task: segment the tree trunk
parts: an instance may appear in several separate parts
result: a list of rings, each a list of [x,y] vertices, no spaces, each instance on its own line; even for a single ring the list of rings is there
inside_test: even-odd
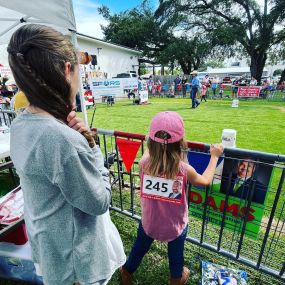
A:
[[[265,64],[267,57],[267,53],[256,50],[255,49],[251,55],[251,64],[250,66],[251,76],[255,78],[259,84],[261,83],[261,79],[263,72],[264,66],[265,68]]]
[[[161,75],[164,76],[165,71],[164,66],[162,63],[161,68]]]
[[[285,69],[284,69],[281,74],[281,76],[280,80],[278,84],[280,85],[284,80],[285,82]]]
[[[187,62],[183,61],[178,63],[180,64],[182,70],[185,75],[189,75],[191,71],[192,67],[192,66],[191,62]]]
[[[198,69],[200,66],[201,61],[200,58],[196,58],[196,62],[195,63],[195,59],[193,63],[194,69],[194,70],[198,70]]]

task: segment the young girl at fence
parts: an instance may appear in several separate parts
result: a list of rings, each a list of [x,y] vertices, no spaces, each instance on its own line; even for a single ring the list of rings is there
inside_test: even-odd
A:
[[[8,46],[9,62],[14,77],[17,84],[27,97],[30,105],[13,122],[11,128],[11,156],[20,178],[25,204],[25,221],[34,262],[38,264],[42,274],[45,285],[70,285],[76,282],[82,284],[106,284],[115,270],[125,263],[125,257],[121,240],[116,228],[112,223],[108,212],[111,195],[108,172],[104,167],[104,163],[101,151],[95,144],[93,138],[85,125],[76,115],[72,108],[79,83],[79,66],[75,50],[71,44],[63,35],[49,27],[34,24],[21,26],[13,35]]]
[[[151,245],[154,240],[168,242],[168,252],[170,272],[171,273],[170,284],[175,285],[185,284],[189,276],[189,271],[184,265],[184,243],[187,235],[188,213],[188,208],[186,194],[186,182],[189,181],[194,185],[204,186],[210,184],[212,180],[217,162],[219,157],[223,151],[222,145],[211,146],[210,152],[211,158],[206,170],[202,175],[198,174],[193,167],[183,161],[182,148],[186,149],[186,144],[184,140],[184,124],[182,118],[176,112],[161,112],[154,117],[151,123],[148,144],[148,151],[146,151],[140,163],[141,193],[142,219],[138,229],[137,237],[127,261],[121,270],[122,284],[127,285],[132,284],[132,274],[138,267],[144,256],[149,250]],[[182,187],[175,187],[180,184]]]

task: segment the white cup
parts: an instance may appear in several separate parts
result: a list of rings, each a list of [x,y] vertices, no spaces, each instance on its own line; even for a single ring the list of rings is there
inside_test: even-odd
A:
[[[238,108],[239,104],[239,100],[237,99],[233,99],[231,107],[236,108]]]
[[[222,135],[221,140],[224,147],[236,147],[236,137],[237,131],[233,129],[224,129],[222,133]]]

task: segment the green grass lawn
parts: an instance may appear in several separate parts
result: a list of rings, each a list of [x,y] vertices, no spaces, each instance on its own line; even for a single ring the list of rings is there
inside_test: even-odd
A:
[[[174,98],[151,98],[149,105],[133,105],[132,100],[128,101],[118,101],[111,108],[105,104],[97,104],[97,108],[93,125],[95,127],[113,130],[118,130],[136,133],[147,134],[150,122],[152,118],[157,112],[170,110],[178,112],[183,118],[185,123],[186,135],[187,140],[204,142],[205,143],[216,143],[221,141],[222,129],[237,129],[237,147],[281,154],[285,154],[285,102],[272,102],[265,100],[254,100],[240,101],[238,108],[231,108],[231,100],[208,100],[205,104],[204,100],[197,109],[190,109],[190,99]],[[93,110],[88,109],[89,124],[91,121]]]
[[[237,130],[237,147],[281,154],[285,154],[285,102],[272,102],[264,100],[254,100],[240,101],[239,108],[231,108],[231,100],[209,100],[203,103],[196,109],[190,109],[190,99],[172,98],[151,98],[149,105],[133,105],[131,100],[119,101],[109,108],[106,104],[97,104],[96,114],[93,126],[99,128],[145,134],[147,133],[151,119],[157,112],[169,110],[180,113],[185,122],[187,140],[209,143],[221,142],[222,129],[231,128]],[[144,259],[135,276],[134,285],[168,285],[169,272],[167,254],[167,245],[155,241],[150,252]],[[193,270],[188,284],[197,284],[200,276],[199,263],[196,259],[198,254],[203,259],[244,269],[250,274],[250,284],[283,284],[276,280],[267,278],[267,282],[259,280],[259,274],[255,271],[236,264],[217,255],[186,242],[185,255],[185,262],[191,265]],[[120,233],[123,241],[126,253],[128,254],[136,236],[137,222],[120,214],[112,212],[112,218]],[[115,273],[109,285],[119,285],[118,273]],[[18,285],[23,283],[0,280],[0,285]],[[87,110],[90,124],[93,110]]]

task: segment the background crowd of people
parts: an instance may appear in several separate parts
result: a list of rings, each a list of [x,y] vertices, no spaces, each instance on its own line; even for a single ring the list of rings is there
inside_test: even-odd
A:
[[[13,100],[12,100],[18,89],[17,88],[16,84],[10,80],[9,79],[7,76],[3,76],[3,78],[0,73],[0,109],[4,109],[2,110],[9,109],[7,110],[12,109]]]
[[[206,97],[211,97],[212,99],[221,98],[237,98],[238,87],[245,86],[261,86],[260,97],[265,98],[272,96],[274,92],[278,90],[283,93],[285,90],[285,81],[278,82],[269,78],[262,79],[261,84],[258,84],[257,80],[253,77],[249,78],[245,76],[227,77],[222,79],[216,75],[211,77],[207,74],[202,78],[199,76],[197,71],[193,71],[190,75],[186,75],[180,76],[178,73],[173,81],[169,83],[169,77],[165,81],[168,83],[162,83],[160,79],[155,80],[152,75],[147,81],[149,96],[166,95],[166,97],[173,97],[177,96],[182,97],[186,97],[188,93],[191,99],[193,92],[193,78],[195,83],[194,93],[199,97],[206,102]]]

